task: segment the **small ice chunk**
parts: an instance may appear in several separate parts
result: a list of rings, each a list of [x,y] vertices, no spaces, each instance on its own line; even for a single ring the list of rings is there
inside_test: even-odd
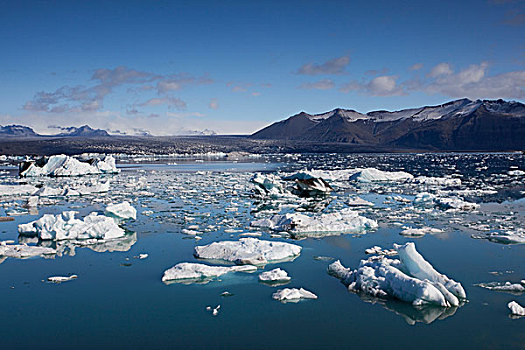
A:
[[[443,230],[435,228],[428,227],[416,228],[411,228],[409,227],[400,232],[400,235],[412,237],[421,237],[427,234],[432,234],[441,233],[444,231]]]
[[[353,198],[349,198],[346,202],[346,204],[352,207],[359,207],[374,206],[374,204],[359,197],[351,197]]]
[[[507,282],[503,283],[495,282],[490,282],[488,283],[482,283],[476,284],[476,286],[495,291],[500,291],[512,293],[524,293],[525,291],[525,285],[522,283],[515,283]]]
[[[106,207],[106,214],[107,214],[123,219],[131,219],[136,220],[136,217],[137,211],[129,202],[125,201],[124,202],[116,204],[111,204]]]
[[[162,280],[163,282],[174,281],[179,281],[188,282],[192,281],[199,282],[205,282],[221,276],[230,272],[255,272],[258,268],[252,265],[236,266],[231,266],[227,267],[221,266],[214,266],[197,263],[192,263],[186,262],[184,263],[180,263],[165,271]]]
[[[298,301],[301,299],[318,299],[317,295],[303,288],[298,289],[296,288],[284,288],[272,294],[272,298],[276,300],[283,301]]]
[[[277,268],[272,270],[264,272],[259,275],[259,281],[264,282],[283,282],[290,281],[292,277],[289,277],[286,271],[279,268]]]
[[[354,174],[350,177],[350,180],[353,180],[366,183],[371,182],[402,182],[413,179],[413,175],[405,172],[400,171],[396,172],[383,171],[373,168],[366,168]]]
[[[34,186],[26,184],[22,184],[24,185],[0,185],[0,196],[12,196],[31,195],[35,194],[38,190],[38,188]]]
[[[73,275],[67,276],[56,276],[48,277],[47,281],[55,283],[60,283],[73,280],[74,279],[78,278],[78,276],[74,274]]]
[[[263,265],[273,262],[288,261],[295,259],[298,255],[299,257],[302,247],[297,245],[283,242],[262,240],[250,237],[248,238],[242,238],[237,241],[224,241],[214,242],[208,245],[195,247],[194,256],[198,258],[205,259],[221,260],[240,264]]]
[[[512,315],[523,316],[525,316],[525,307],[523,307],[515,301],[510,301],[507,306],[510,310]]]

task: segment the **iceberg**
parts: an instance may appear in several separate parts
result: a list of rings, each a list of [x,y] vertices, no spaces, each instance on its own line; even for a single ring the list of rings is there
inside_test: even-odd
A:
[[[479,208],[478,204],[465,201],[458,197],[439,197],[433,194],[426,192],[421,193],[417,194],[414,200],[414,205],[427,206],[436,206],[443,210],[460,211],[468,211],[475,210]]]
[[[120,219],[131,219],[136,220],[137,211],[136,210],[129,202],[125,201],[124,202],[116,204],[111,204],[107,206],[105,211],[107,215],[113,216]]]
[[[254,175],[250,181],[254,184],[254,191],[257,196],[264,197],[268,197],[277,198],[283,196],[289,195],[288,191],[283,186],[279,177],[275,175],[271,174],[264,174],[259,174]]]
[[[279,282],[287,282],[291,280],[291,277],[289,277],[286,271],[279,268],[277,268],[272,270],[261,273],[258,277],[259,281],[268,283]]]
[[[351,176],[350,175],[350,180],[367,183],[374,182],[404,182],[413,179],[413,175],[406,172],[401,171],[395,172],[383,171],[373,168],[367,168],[357,172]]]
[[[347,205],[353,207],[361,207],[374,206],[374,204],[359,197],[351,197],[353,198],[349,198],[346,202]]]
[[[458,187],[462,185],[461,179],[457,178],[441,177],[435,177],[419,176],[415,178],[414,177],[413,182],[417,184],[422,184],[436,186]]]
[[[479,239],[487,239],[492,242],[503,244],[525,244],[525,229],[518,228],[516,231],[496,232],[492,232],[487,234],[481,235],[472,235],[472,238]]]
[[[74,274],[73,275],[67,276],[56,276],[48,277],[47,281],[55,283],[60,283],[70,281],[74,279],[78,278],[78,276]]]
[[[256,265],[264,265],[270,263],[293,260],[300,255],[302,247],[297,245],[283,242],[261,240],[249,237],[250,238],[242,238],[237,241],[224,241],[216,242],[203,246],[196,246],[194,252],[194,256],[198,258],[217,260],[235,263],[241,265],[245,264]]]
[[[284,288],[286,289],[279,290],[272,294],[272,299],[280,301],[285,302],[289,301],[296,302],[302,299],[318,299],[317,295],[303,288],[298,289],[296,288]]]
[[[521,281],[520,283],[515,283],[507,282],[501,283],[497,282],[481,283],[475,285],[489,290],[506,292],[514,294],[521,294],[525,292],[525,281]]]
[[[510,310],[512,315],[521,316],[525,316],[525,307],[523,307],[518,303],[515,301],[510,301],[507,306]]]
[[[41,197],[58,197],[81,196],[88,195],[98,193],[104,193],[109,191],[110,186],[110,182],[106,181],[105,183],[93,183],[90,185],[84,185],[76,187],[67,185],[60,188],[56,188],[45,186],[40,189],[34,194]]]
[[[0,262],[2,261],[1,257],[6,257],[22,259],[39,256],[47,257],[56,255],[56,250],[52,248],[36,246],[31,246],[23,244],[8,244],[8,242],[2,241],[0,243]]]
[[[17,231],[24,236],[36,236],[43,240],[65,240],[74,239],[79,240],[96,238],[106,240],[120,238],[125,235],[125,231],[117,225],[114,219],[103,215],[99,215],[95,212],[91,213],[82,220],[75,218],[76,211],[66,211],[57,215],[46,214],[37,220],[26,224],[20,224]]]
[[[251,222],[252,227],[264,228],[276,231],[288,231],[294,238],[305,237],[319,237],[334,234],[338,235],[342,233],[362,233],[367,230],[374,229],[378,227],[377,221],[357,215],[359,214],[349,208],[345,208],[338,212],[322,214],[318,214],[311,217],[300,213],[289,213],[281,215],[280,214],[274,215],[270,218],[257,220]]]
[[[444,231],[443,230],[435,228],[427,227],[417,228],[413,228],[409,227],[400,232],[400,235],[412,237],[421,237],[427,234],[432,234],[441,233]]]
[[[108,155],[102,160],[98,158],[94,158],[87,162],[81,161],[75,158],[63,154],[61,155],[54,155],[47,158],[43,158],[34,162],[25,162],[21,164],[19,172],[21,177],[48,176],[56,177],[69,176],[75,176],[101,174],[111,174],[118,173],[121,171],[116,168],[114,156]]]
[[[350,291],[367,294],[371,296],[381,298],[392,297],[418,306],[425,305],[435,305],[443,307],[459,306],[460,299],[466,299],[466,294],[461,284],[452,280],[436,271],[415,249],[414,243],[410,242],[403,245],[395,245],[401,260],[387,258],[383,256],[374,256],[366,260],[361,260],[359,267],[354,270],[344,267],[339,260],[329,265],[328,273],[339,279],[347,286]]]
[[[325,195],[333,191],[333,189],[324,179],[320,178],[312,178],[308,179],[295,179],[296,188],[293,193],[303,196],[308,196]]]
[[[213,266],[197,263],[190,263],[186,262],[184,263],[180,263],[165,271],[162,278],[163,283],[173,281],[185,283],[191,283],[195,282],[202,283],[206,283],[225,274],[232,272],[246,272],[251,273],[256,271],[257,267],[252,265],[234,266],[225,267],[223,266]]]

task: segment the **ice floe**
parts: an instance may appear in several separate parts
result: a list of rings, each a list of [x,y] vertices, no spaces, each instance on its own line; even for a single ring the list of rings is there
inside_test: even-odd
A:
[[[95,158],[85,162],[69,156],[61,154],[63,155],[55,155],[32,162],[26,162],[20,165],[20,176],[24,177],[43,176],[52,176],[56,177],[67,176],[75,176],[101,174],[111,174],[120,172],[116,167],[114,156],[108,155],[103,159]]]
[[[109,191],[111,182],[107,181],[103,183],[94,182],[88,185],[74,186],[66,185],[60,188],[56,188],[48,186],[44,186],[37,191],[35,195],[42,197],[59,197],[80,196],[89,195],[99,193],[104,193]]]
[[[349,290],[358,293],[363,293],[382,298],[391,297],[417,305],[423,305],[430,304],[445,307],[458,306],[461,300],[466,299],[466,294],[461,284],[450,279],[446,276],[438,272],[416,251],[414,243],[409,242],[404,245],[396,245],[395,248],[398,252],[400,259],[390,259],[383,256],[378,257],[374,256],[366,260],[361,260],[359,267],[354,270],[344,267],[339,260],[329,265],[328,273],[340,279],[347,286]]]
[[[111,204],[107,206],[105,211],[108,215],[116,217],[122,219],[131,219],[136,220],[137,211],[136,210],[129,202],[125,201],[124,202],[116,204]]]
[[[52,276],[47,279],[49,282],[58,283],[60,283],[70,281],[78,278],[78,276],[74,274],[73,275],[67,276]]]
[[[465,201],[458,197],[439,197],[433,194],[426,192],[421,193],[417,194],[414,200],[414,204],[424,206],[435,206],[443,210],[460,211],[460,210],[465,211],[475,210],[479,208],[478,204]]]
[[[257,267],[252,265],[232,266],[224,267],[226,266],[214,266],[197,263],[192,263],[186,262],[184,263],[180,263],[166,270],[163,275],[162,280],[163,282],[176,281],[184,283],[191,283],[193,282],[204,283],[228,273],[233,272],[246,272],[251,273],[256,271]]]
[[[203,246],[196,246],[194,252],[194,256],[198,258],[224,261],[239,264],[264,265],[270,263],[293,260],[300,255],[302,248],[297,245],[283,242],[262,240],[251,238],[242,238],[237,241],[222,241],[216,242]]]
[[[258,277],[259,281],[268,283],[281,282],[286,282],[291,280],[291,278],[286,271],[279,268],[277,268],[272,270],[261,273]]]
[[[374,204],[359,197],[350,197],[346,202],[347,205],[353,207],[361,207],[374,206]]]
[[[518,228],[514,231],[497,232],[493,232],[486,234],[476,234],[471,236],[472,238],[481,239],[486,239],[492,242],[503,244],[525,244],[525,229]]]
[[[296,288],[286,288],[279,290],[272,294],[272,298],[284,302],[296,302],[302,299],[318,299],[317,295],[303,288],[298,289]]]
[[[23,244],[9,244],[12,242],[0,241],[0,263],[2,257],[6,257],[22,259],[27,258],[39,256],[47,257],[45,256],[53,256],[57,253],[55,249],[49,247],[31,246]]]
[[[421,237],[427,234],[431,234],[442,233],[443,231],[444,230],[429,227],[415,228],[414,228],[409,227],[404,229],[404,230],[400,232],[400,235],[412,237]]]
[[[14,196],[27,195],[31,195],[35,194],[38,190],[38,188],[32,185],[26,184],[22,184],[20,185],[0,185],[0,196]]]
[[[124,237],[125,231],[117,225],[114,219],[103,215],[99,215],[95,212],[91,213],[82,220],[75,218],[76,211],[66,211],[56,215],[46,214],[37,220],[26,224],[20,224],[17,229],[21,235],[28,236],[36,236],[43,240],[61,240],[74,239],[78,240],[95,238],[98,239],[114,239]]]
[[[264,228],[276,231],[287,231],[294,237],[317,237],[336,234],[347,233],[362,233],[368,230],[374,229],[378,226],[376,221],[359,215],[354,211],[349,208],[345,208],[340,211],[332,213],[317,214],[313,216],[309,216],[299,213],[291,213],[274,215],[270,218],[256,220],[251,222],[252,227]]]
[[[525,308],[515,301],[512,301],[507,304],[507,305],[510,310],[512,315],[521,316],[525,316]]]
[[[520,294],[525,292],[525,281],[521,281],[520,283],[512,283],[507,281],[503,283],[499,282],[480,283],[475,285],[489,290],[507,292],[515,294]]]
[[[362,170],[361,170],[350,176],[350,180],[362,182],[402,182],[413,179],[413,175],[406,172],[401,171],[395,172],[383,171],[373,168],[367,168]]]

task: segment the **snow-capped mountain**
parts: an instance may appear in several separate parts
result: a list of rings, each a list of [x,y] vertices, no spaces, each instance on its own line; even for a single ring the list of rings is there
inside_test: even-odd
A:
[[[274,139],[345,143],[373,146],[377,145],[403,148],[457,150],[496,150],[525,149],[525,105],[518,102],[499,100],[478,100],[460,99],[440,105],[408,109],[390,112],[384,110],[361,113],[354,110],[338,109],[325,113],[313,115],[303,112],[271,125],[253,134],[251,138],[262,139]]]
[[[37,136],[39,135],[34,132],[34,130],[28,127],[19,125],[9,125],[5,126],[0,126],[0,136],[13,136],[24,137]]]

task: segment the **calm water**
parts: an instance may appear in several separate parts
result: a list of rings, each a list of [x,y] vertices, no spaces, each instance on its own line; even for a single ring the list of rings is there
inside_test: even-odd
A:
[[[38,213],[23,213],[21,198],[1,198],[5,212],[20,211],[14,222],[0,223],[0,240],[18,239],[17,225],[37,219],[46,213],[56,214],[73,207],[81,217],[93,211],[103,211],[106,203],[130,200],[139,212],[137,220],[123,225],[129,232],[128,239],[115,251],[108,247],[80,248],[65,244],[57,248],[61,254],[53,259],[36,258],[23,260],[9,258],[0,264],[0,335],[2,349],[53,348],[189,348],[260,349],[277,348],[296,349],[361,348],[468,348],[525,348],[525,319],[511,319],[506,304],[513,299],[525,306],[525,296],[487,290],[473,285],[482,282],[518,282],[525,278],[525,245],[504,245],[470,237],[481,232],[478,225],[486,225],[490,231],[524,228],[525,194],[524,175],[507,175],[508,170],[525,169],[525,157],[519,154],[433,154],[429,155],[299,155],[292,157],[265,156],[259,159],[234,162],[176,160],[167,164],[154,163],[126,165],[121,174],[103,178],[111,181],[110,193],[76,198],[50,198],[38,207]],[[318,295],[319,299],[285,304],[272,300],[271,295],[277,288],[258,283],[256,274],[232,274],[204,285],[162,284],[163,271],[181,261],[196,262],[192,254],[194,246],[227,239],[237,239],[241,233],[254,232],[249,226],[250,220],[271,215],[251,195],[250,179],[254,172],[294,171],[304,168],[335,170],[364,166],[386,170],[404,170],[415,175],[436,176],[452,175],[463,180],[459,188],[425,188],[421,185],[405,184],[366,185],[340,181],[334,183],[335,195],[321,203],[261,203],[282,212],[298,210],[331,212],[344,207],[345,200],[355,194],[376,204],[372,209],[361,209],[362,215],[378,220],[379,230],[362,235],[345,235],[293,241],[303,247],[300,257],[292,262],[268,265],[265,270],[281,266],[293,279],[286,287],[304,287]],[[348,291],[339,281],[325,273],[330,261],[313,258],[320,256],[340,259],[344,265],[354,267],[366,256],[363,250],[375,245],[386,247],[414,240],[418,250],[437,270],[462,283],[467,292],[468,302],[454,311],[432,308],[418,310],[405,303],[361,297]],[[423,190],[461,192],[463,197],[481,204],[479,212],[418,211],[409,203],[392,200],[394,194],[410,199]],[[443,229],[444,233],[415,238],[401,237],[399,223],[410,226],[427,225]],[[29,182],[58,187],[66,183],[90,181],[92,177],[73,179],[30,179]],[[79,279],[61,284],[43,282],[48,276],[77,274]],[[201,241],[181,233],[182,229],[196,225],[203,232]],[[204,307],[221,304],[220,314],[214,318]],[[15,177],[10,173],[4,175],[3,182],[14,181]],[[150,256],[142,261],[133,257],[147,252]],[[291,240],[271,237],[264,231],[261,239]],[[220,297],[223,291],[233,293],[232,297]],[[490,193],[471,191],[490,189]]]

